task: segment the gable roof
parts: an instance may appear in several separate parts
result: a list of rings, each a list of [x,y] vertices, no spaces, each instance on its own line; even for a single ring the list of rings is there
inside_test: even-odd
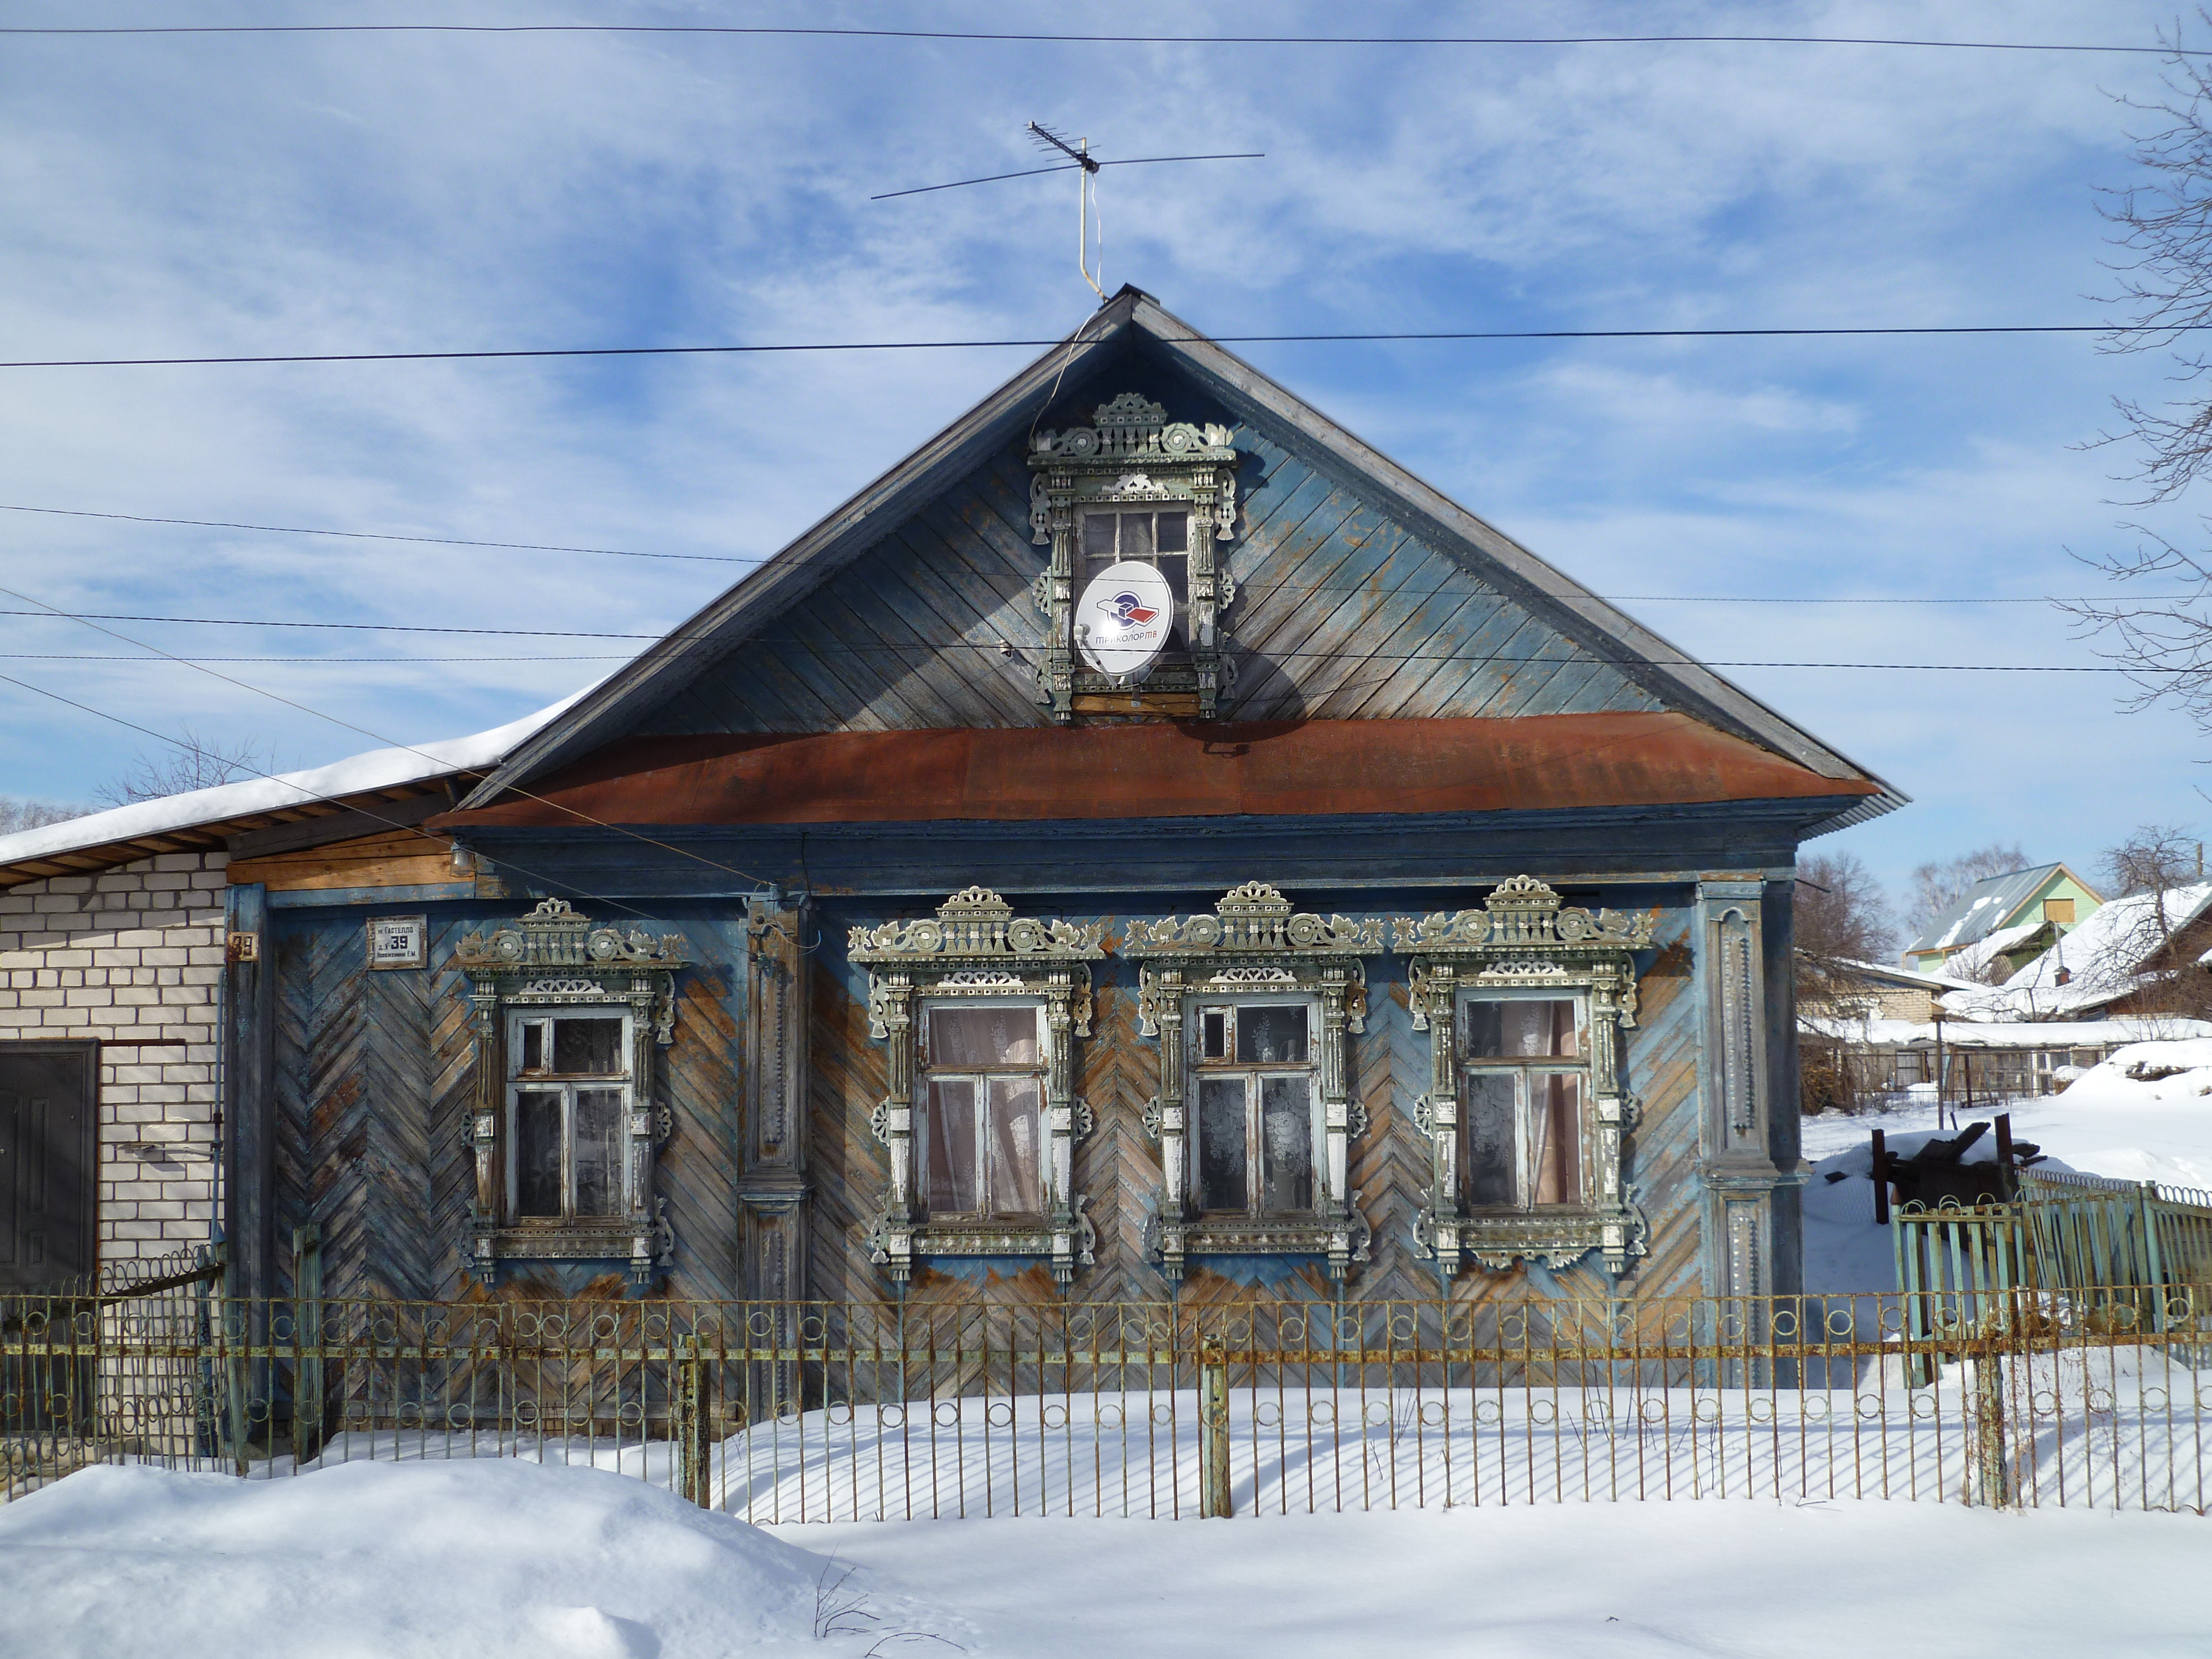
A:
[[[2176,937],[2212,909],[2212,881],[2170,889],[2160,894],[2135,893],[2109,901],[1996,988],[1952,994],[1943,1000],[1948,1011],[1981,1019],[2047,1018],[2102,1006],[2136,991],[2157,977],[2160,970],[2145,969],[2170,937]]]
[[[1905,796],[1522,547],[1165,310],[1142,291],[1126,286],[1061,345],[1048,350],[902,461],[868,485],[523,744],[461,803],[465,813],[489,807],[508,790],[567,768],[618,738],[860,557],[955,483],[1025,436],[1057,398],[1073,396],[1131,351],[1149,352],[1327,477],[1344,481],[1437,550],[1643,687],[1656,703],[1793,762],[1855,800],[1814,824],[1808,833],[1825,833],[1894,809]]]
[[[1954,951],[1983,939],[1996,930],[2015,924],[2018,912],[2055,879],[2063,875],[2095,897],[2096,890],[2060,861],[1984,877],[1929,923],[1904,953],[1908,956],[1937,951]]]

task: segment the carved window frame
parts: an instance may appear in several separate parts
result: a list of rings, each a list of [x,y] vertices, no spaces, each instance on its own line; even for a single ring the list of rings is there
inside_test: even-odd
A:
[[[674,1240],[654,1183],[656,1152],[673,1128],[671,1113],[659,1103],[657,1054],[673,1042],[675,974],[690,963],[683,936],[595,926],[562,899],[551,896],[514,923],[462,939],[453,960],[470,979],[476,1050],[477,1084],[469,1141],[475,1164],[476,1191],[466,1247],[470,1270],[488,1283],[495,1281],[502,1262],[623,1261],[635,1283],[643,1286],[672,1264]],[[605,1217],[517,1218],[511,1215],[506,1036],[511,1014],[523,1013],[559,1018],[611,1010],[628,1015],[630,1034],[626,1200],[623,1213]]]
[[[997,893],[973,885],[948,897],[933,919],[854,927],[848,933],[848,957],[869,972],[869,1035],[887,1046],[887,1091],[871,1114],[871,1127],[890,1153],[890,1180],[868,1240],[872,1258],[896,1283],[908,1280],[917,1257],[1029,1256],[1045,1258],[1057,1282],[1069,1283],[1077,1267],[1093,1264],[1096,1233],[1073,1182],[1073,1146],[1093,1127],[1091,1108],[1074,1092],[1073,1038],[1089,1036],[1092,1000],[1091,961],[1103,959],[1104,926],[1018,917]],[[921,1031],[917,1016],[925,1004],[963,998],[1042,1005],[1048,1045],[1040,1164],[1046,1206],[1042,1224],[965,1218],[943,1222],[927,1218],[919,1201],[913,1139]]]
[[[1295,913],[1291,902],[1267,882],[1250,881],[1232,889],[1216,903],[1215,914],[1133,921],[1118,953],[1139,962],[1139,1030],[1159,1041],[1159,1091],[1146,1110],[1146,1130],[1162,1149],[1164,1182],[1152,1254],[1168,1279],[1180,1280],[1190,1258],[1210,1255],[1309,1255],[1324,1257],[1330,1277],[1341,1281],[1352,1265],[1369,1260],[1370,1230],[1358,1208],[1359,1192],[1348,1188],[1349,1142],[1367,1129],[1365,1109],[1349,1097],[1346,1033],[1363,1032],[1366,1007],[1366,960],[1384,951],[1382,919]],[[1318,1190],[1311,1218],[1206,1215],[1196,1212],[1190,1182],[1188,1099],[1193,1070],[1184,1033],[1200,1005],[1267,993],[1303,995],[1318,1004],[1317,1075],[1323,1114],[1324,1158],[1316,1171]]]
[[[1212,720],[1235,673],[1223,616],[1235,599],[1234,581],[1216,544],[1233,540],[1237,511],[1235,471],[1238,458],[1225,427],[1169,422],[1165,408],[1131,391],[1097,407],[1092,426],[1038,432],[1031,441],[1030,521],[1033,544],[1051,548],[1048,567],[1032,584],[1032,599],[1048,623],[1045,653],[1038,665],[1038,696],[1061,724],[1075,719],[1077,696],[1098,696],[1124,689],[1115,678],[1097,673],[1081,664],[1073,646],[1074,607],[1081,588],[1080,520],[1085,510],[1182,505],[1189,509],[1188,613],[1181,619],[1191,665],[1156,669],[1146,683],[1147,694],[1187,694],[1196,718]]]
[[[1648,1249],[1648,1228],[1624,1169],[1623,1147],[1640,1103],[1622,1087],[1620,1031],[1636,1026],[1637,988],[1634,953],[1651,947],[1650,918],[1564,905],[1555,890],[1524,874],[1502,884],[1477,908],[1395,919],[1394,946],[1411,957],[1409,979],[1413,1029],[1429,1033],[1431,1086],[1415,1103],[1415,1123],[1431,1146],[1431,1193],[1415,1224],[1416,1249],[1449,1279],[1467,1259],[1502,1270],[1520,1258],[1560,1268],[1595,1250],[1616,1275]],[[1462,1071],[1457,1029],[1468,998],[1516,992],[1554,994],[1586,1000],[1588,1030],[1585,1168],[1591,1185],[1587,1206],[1475,1210],[1464,1204],[1456,1167]]]

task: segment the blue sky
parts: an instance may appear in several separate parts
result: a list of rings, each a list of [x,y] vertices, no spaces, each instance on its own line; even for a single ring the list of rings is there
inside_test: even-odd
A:
[[[877,203],[872,192],[1034,165],[1026,119],[1086,135],[1104,155],[1264,149],[1267,161],[1110,170],[1101,179],[1106,285],[1133,280],[1215,332],[2097,321],[2107,252],[2094,188],[2129,180],[2126,94],[2155,90],[2153,58],[1753,46],[1449,48],[1063,46],[744,38],[350,36],[10,40],[0,70],[0,344],[8,358],[1060,335],[1094,303],[1073,269],[1073,185],[1065,174]],[[2069,339],[1238,346],[1241,353],[1601,593],[1781,599],[2026,598],[2098,591],[2069,556],[2121,544],[2118,454],[2084,451],[2117,391],[2158,395],[2161,367]],[[991,351],[565,362],[9,370],[0,404],[0,504],[737,557],[764,556],[953,416],[1030,354]],[[1730,676],[1916,797],[1912,808],[1831,841],[1898,884],[1914,864],[1996,838],[2079,862],[2144,820],[2207,826],[2205,743],[2174,713],[2122,714],[2112,677],[1743,669]],[[0,512],[5,584],[63,608],[173,616],[656,630],[678,622],[738,573],[723,564],[277,536]],[[495,726],[608,670],[595,643],[151,624],[113,624],[179,654],[322,659],[215,664],[224,672],[403,742]],[[2152,44],[2170,6],[1998,4],[1121,5],[1114,24],[1172,31],[1785,32]],[[1634,598],[1626,609],[1708,659],[2089,664],[2097,659],[2045,605],[1680,604]],[[371,747],[357,732],[161,661],[37,659],[131,650],[76,624],[7,617],[3,672],[163,730],[260,738],[293,765]],[[1093,13],[958,4],[543,7],[478,0],[446,18],[1065,28]],[[89,716],[0,684],[0,793],[82,799],[150,744]],[[208,3],[193,21],[358,21],[428,12]],[[9,22],[179,21],[175,6],[12,6]],[[2201,536],[2186,501],[2159,522]]]

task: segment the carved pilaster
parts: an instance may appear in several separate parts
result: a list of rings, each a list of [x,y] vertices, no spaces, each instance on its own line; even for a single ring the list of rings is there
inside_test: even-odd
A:
[[[741,1114],[745,1160],[736,1194],[744,1207],[744,1275],[748,1296],[765,1301],[799,1301],[806,1296],[805,1228],[809,1013],[805,941],[809,927],[806,908],[767,897],[750,900],[747,906]]]

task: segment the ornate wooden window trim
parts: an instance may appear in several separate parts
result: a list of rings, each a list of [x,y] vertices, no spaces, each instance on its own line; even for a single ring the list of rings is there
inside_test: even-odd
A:
[[[1073,1192],[1073,1145],[1092,1127],[1091,1109],[1074,1094],[1073,1038],[1090,1036],[1092,981],[1088,962],[1103,958],[1104,926],[1014,917],[1012,907],[995,892],[975,885],[951,896],[931,919],[850,928],[848,956],[868,969],[870,1036],[888,1045],[888,1087],[871,1116],[871,1127],[890,1152],[890,1182],[867,1241],[872,1259],[896,1282],[909,1279],[915,1257],[1034,1255],[1048,1259],[1056,1281],[1069,1282],[1077,1267],[1091,1265],[1096,1237],[1084,1195]],[[915,1015],[921,1001],[960,997],[1037,1000],[1044,1007],[1048,1048],[1042,1168],[1046,1208],[1042,1226],[969,1221],[948,1224],[925,1219],[917,1200],[912,1141],[918,1036]]]
[[[1278,889],[1255,880],[1233,888],[1215,904],[1216,915],[1133,921],[1118,953],[1139,960],[1139,1032],[1160,1041],[1159,1091],[1146,1110],[1146,1127],[1162,1149],[1164,1183],[1152,1252],[1168,1279],[1181,1279],[1188,1257],[1212,1255],[1318,1255],[1334,1279],[1369,1259],[1370,1230],[1347,1184],[1348,1142],[1367,1128],[1364,1106],[1350,1100],[1345,1033],[1363,1031],[1366,1007],[1365,958],[1383,951],[1383,920],[1297,913]],[[1188,1095],[1191,1066],[1184,1034],[1197,1004],[1256,992],[1300,993],[1318,1001],[1317,1074],[1322,1101],[1325,1150],[1311,1220],[1236,1219],[1197,1213],[1190,1189]]]
[[[471,981],[477,1081],[469,1143],[475,1159],[476,1193],[467,1246],[470,1270],[490,1283],[503,1261],[624,1261],[633,1280],[642,1286],[671,1264],[674,1238],[654,1187],[654,1154],[673,1127],[670,1112],[659,1100],[655,1053],[672,1042],[675,972],[690,963],[683,936],[595,926],[562,899],[550,896],[511,925],[464,937],[453,958]],[[543,1220],[513,1218],[507,1190],[507,1080],[504,1044],[508,1013],[520,1011],[579,1012],[595,1008],[623,1010],[630,1015],[631,1053],[625,1212],[615,1216]]]
[[[1062,724],[1073,720],[1079,696],[1103,696],[1119,689],[1115,680],[1084,667],[1074,653],[1073,630],[1079,589],[1079,535],[1083,509],[1112,505],[1187,504],[1190,511],[1188,615],[1182,619],[1191,665],[1157,668],[1146,683],[1147,695],[1188,696],[1195,718],[1212,720],[1235,672],[1222,617],[1235,599],[1234,581],[1214,548],[1235,537],[1237,457],[1227,428],[1169,422],[1164,407],[1127,392],[1095,410],[1095,426],[1038,432],[1030,441],[1032,543],[1051,548],[1049,566],[1033,583],[1032,599],[1048,623],[1045,654],[1038,667],[1039,696]]]
[[[1501,884],[1478,909],[1395,919],[1394,945],[1409,955],[1413,1027],[1429,1032],[1431,1089],[1415,1103],[1415,1122],[1431,1145],[1430,1200],[1415,1222],[1416,1249],[1449,1279],[1467,1256],[1485,1266],[1504,1269],[1518,1257],[1561,1267],[1596,1249],[1616,1275],[1648,1249],[1648,1227],[1623,1169],[1623,1144],[1640,1103],[1621,1088],[1619,1030],[1635,1027],[1637,994],[1633,952],[1651,946],[1650,918],[1569,906],[1545,883],[1524,874]],[[1456,1030],[1464,993],[1551,988],[1588,1000],[1589,1126],[1595,1134],[1592,1203],[1577,1210],[1473,1211],[1462,1203],[1456,1166],[1460,1078]]]

